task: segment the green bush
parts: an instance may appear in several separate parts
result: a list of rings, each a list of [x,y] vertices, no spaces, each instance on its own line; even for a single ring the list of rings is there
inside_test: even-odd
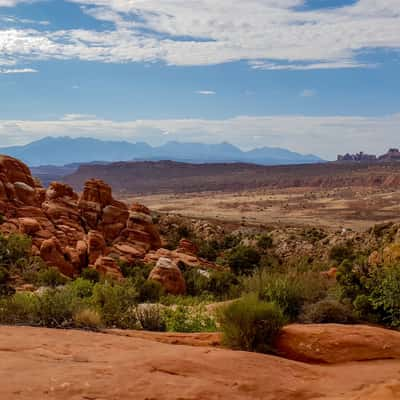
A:
[[[223,336],[223,341],[225,345],[233,349],[266,353],[273,351],[273,344],[285,323],[285,319],[282,312],[278,306],[272,303],[267,303],[259,300],[256,294],[250,294],[220,309],[218,317]]]
[[[356,322],[351,307],[345,305],[336,300],[330,300],[326,299],[318,302],[314,304],[309,304],[305,306],[300,317],[300,321],[307,323],[327,323],[350,324]]]
[[[18,324],[35,325],[39,325],[38,311],[39,305],[38,297],[36,295],[29,293],[17,293],[14,295],[0,300],[0,323],[14,325]]]
[[[67,278],[61,274],[57,268],[46,268],[37,272],[36,275],[35,283],[41,286],[53,287],[53,288],[58,286],[63,285],[67,282]]]
[[[233,249],[228,256],[228,264],[232,271],[234,273],[238,275],[251,273],[253,271],[258,267],[261,259],[261,257],[257,250],[251,247],[245,246],[240,245]]]
[[[8,283],[10,276],[10,274],[7,268],[3,267],[0,266],[0,285],[4,285]]]
[[[262,235],[258,238],[257,243],[258,248],[259,248],[265,251],[266,250],[270,249],[273,245],[273,240],[271,236],[267,234],[263,234],[265,235]]]
[[[106,282],[103,284],[98,283],[94,286],[93,293],[93,304],[101,314],[103,323],[108,327],[114,327],[124,329],[134,329],[138,327],[138,322],[135,309],[138,299],[138,293],[131,281],[128,280],[122,283],[114,283]]]
[[[167,331],[174,332],[192,333],[201,332],[213,332],[217,331],[215,320],[207,312],[202,306],[194,307],[177,306],[176,308],[169,308],[164,311],[165,322]]]
[[[79,309],[79,303],[72,297],[72,292],[64,288],[61,289],[49,289],[44,291],[41,295],[37,296],[38,305],[37,316],[38,324],[45,327],[56,328],[64,328],[73,326],[73,313]]]
[[[216,241],[215,240],[211,241],[205,241],[201,240],[203,241],[198,241],[197,245],[199,250],[198,255],[200,257],[206,259],[210,261],[215,262],[219,255],[221,251],[220,244]]]
[[[30,238],[24,235],[18,234],[12,234],[8,236],[0,235],[0,265],[7,266],[18,266],[18,262],[25,259],[30,256],[31,251],[32,243]]]
[[[154,303],[159,302],[161,297],[163,296],[165,291],[163,287],[159,282],[151,280],[146,280],[139,288],[139,297],[138,301],[141,302],[147,302]]]
[[[96,269],[92,268],[86,268],[82,270],[81,277],[86,280],[96,283],[100,281],[100,275],[98,271]]]
[[[345,244],[339,244],[332,247],[329,253],[329,255],[330,259],[334,261],[339,265],[345,260],[353,260],[355,256],[354,251],[353,247],[352,249],[350,242]]]
[[[325,283],[318,273],[318,275],[305,273],[307,274],[295,274],[291,275],[285,274],[270,274],[269,279],[265,280],[263,291],[260,296],[264,301],[276,303],[281,309],[286,317],[291,321],[295,321],[299,315],[303,306],[307,303],[311,303],[319,300],[326,295],[326,288]]]
[[[378,272],[376,283],[373,287],[370,298],[373,308],[380,314],[382,322],[392,327],[396,328],[400,327],[400,265],[388,267]]]
[[[198,268],[183,268],[183,275],[186,283],[187,293],[190,296],[198,297],[199,296],[209,295],[219,300],[226,300],[237,296],[239,292],[239,280],[233,273],[226,271],[207,271],[203,273]]]
[[[89,299],[93,294],[94,287],[95,283],[89,280],[85,279],[81,277],[82,278],[78,278],[74,281],[68,284],[68,290],[73,294],[71,295],[75,298],[84,299]]]

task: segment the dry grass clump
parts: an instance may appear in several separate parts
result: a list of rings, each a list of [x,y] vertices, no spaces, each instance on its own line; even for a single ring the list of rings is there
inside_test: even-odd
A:
[[[76,312],[73,316],[73,320],[76,326],[80,328],[90,329],[92,330],[101,328],[102,324],[101,314],[97,311],[89,308],[85,308]]]

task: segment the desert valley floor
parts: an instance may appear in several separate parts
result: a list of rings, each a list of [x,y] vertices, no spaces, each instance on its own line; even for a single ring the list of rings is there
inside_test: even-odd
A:
[[[189,217],[212,220],[219,222],[243,223],[249,226],[272,225],[281,225],[302,226],[307,225],[318,226],[328,229],[340,229],[345,228],[360,231],[366,230],[373,225],[387,221],[400,221],[400,191],[388,188],[366,187],[353,187],[325,189],[302,187],[300,188],[276,189],[268,188],[231,193],[227,192],[209,192],[182,194],[159,194],[138,196],[120,196],[124,200],[131,201],[136,200],[159,212],[178,214]]]

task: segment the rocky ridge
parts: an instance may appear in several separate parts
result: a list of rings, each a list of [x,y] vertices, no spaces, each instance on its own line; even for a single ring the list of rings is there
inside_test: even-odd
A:
[[[0,213],[5,218],[0,226],[0,232],[7,234],[19,232],[28,235],[32,238],[32,254],[41,257],[49,266],[56,267],[65,275],[69,277],[77,276],[84,268],[91,267],[103,274],[108,274],[118,279],[122,277],[121,271],[115,260],[133,262],[147,258],[147,261],[156,264],[160,258],[170,255],[168,262],[175,267],[179,261],[192,261],[192,266],[204,264],[203,267],[213,267],[197,258],[194,246],[189,242],[183,240],[181,248],[175,252],[163,251],[161,238],[157,227],[153,222],[149,208],[139,204],[127,205],[114,199],[111,187],[102,180],[92,179],[87,181],[80,196],[67,184],[54,182],[46,189],[33,178],[28,167],[16,159],[6,156],[0,156]],[[184,289],[184,285],[180,284],[180,293]],[[160,281],[166,281],[161,276]]]

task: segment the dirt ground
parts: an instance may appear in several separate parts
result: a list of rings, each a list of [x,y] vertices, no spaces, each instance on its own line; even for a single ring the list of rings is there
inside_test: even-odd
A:
[[[297,226],[309,225],[323,227],[334,230],[345,228],[360,231],[365,230],[375,224],[390,221],[400,221],[400,190],[395,191],[381,188],[355,187],[335,189],[299,188],[279,189],[262,189],[232,193],[216,192],[181,194],[148,195],[139,197],[127,196],[123,198],[130,201],[138,201],[159,212],[167,212],[195,218],[214,220],[224,222],[233,222],[251,225],[264,225],[277,224]]]

